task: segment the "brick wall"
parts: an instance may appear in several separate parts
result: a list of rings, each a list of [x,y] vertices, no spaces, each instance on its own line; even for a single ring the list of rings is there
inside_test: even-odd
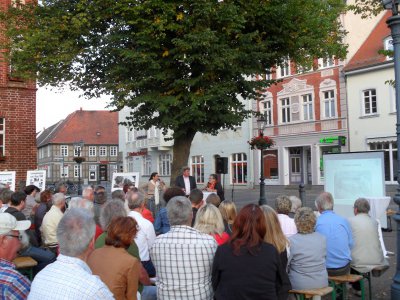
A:
[[[8,66],[1,54],[3,51],[0,50],[0,117],[5,118],[5,156],[6,158],[4,162],[0,161],[0,171],[8,170],[9,171],[16,171],[16,189],[18,189],[20,182],[26,180],[26,174],[27,170],[33,170],[37,168],[36,128],[36,86],[35,82],[24,82],[9,78]],[[0,0],[0,9],[4,9],[10,4],[10,0]]]

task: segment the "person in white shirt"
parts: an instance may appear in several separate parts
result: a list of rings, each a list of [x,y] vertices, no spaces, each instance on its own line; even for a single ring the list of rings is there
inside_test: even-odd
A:
[[[153,224],[142,216],[141,212],[144,210],[145,204],[144,194],[137,192],[128,192],[127,195],[128,206],[130,210],[127,216],[134,218],[138,224],[139,230],[135,238],[135,241],[138,247],[141,260],[144,267],[148,273],[149,277],[153,277],[156,275],[154,267],[150,259],[149,250],[153,244],[155,240],[156,236]]]
[[[290,200],[287,196],[278,196],[275,203],[275,207],[282,230],[285,236],[288,238],[293,235],[297,233],[297,229],[295,224],[294,219],[290,218],[288,214],[290,213],[292,204]]]
[[[57,261],[49,265],[36,275],[32,283],[30,293],[27,299],[50,300],[64,299],[75,300],[104,299],[102,300],[114,299],[113,295],[108,288],[100,279],[98,276],[93,275],[89,267],[86,262],[89,256],[94,249],[95,223],[92,215],[88,210],[80,208],[74,208],[65,213],[58,225],[57,232],[57,240],[59,241],[60,255],[57,257]]]
[[[57,227],[60,221],[63,216],[63,210],[65,206],[65,195],[62,193],[55,193],[52,200],[53,204],[50,210],[44,216],[40,230],[41,230],[43,242],[45,246],[52,247],[56,248],[58,243],[56,235]]]

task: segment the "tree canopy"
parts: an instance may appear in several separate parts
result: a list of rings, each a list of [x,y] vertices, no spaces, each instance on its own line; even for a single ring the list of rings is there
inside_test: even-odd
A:
[[[349,5],[349,9],[353,11],[356,14],[358,14],[362,16],[362,18],[366,18],[378,15],[384,8],[382,4],[381,0],[355,0],[353,5]]]
[[[10,55],[13,71],[19,77],[36,79],[39,85],[57,86],[66,84],[73,88],[81,88],[87,97],[96,97],[105,94],[111,95],[112,103],[119,110],[127,106],[133,110],[126,124],[141,129],[148,129],[152,126],[173,132],[174,143],[173,178],[177,173],[178,168],[187,163],[191,142],[197,132],[216,134],[221,128],[233,129],[252,114],[240,99],[251,100],[262,96],[260,92],[274,82],[267,80],[248,80],[251,75],[264,74],[288,58],[300,64],[310,64],[310,58],[335,56],[341,58],[345,56],[346,48],[342,43],[345,33],[338,19],[345,7],[342,0],[186,0],[43,0],[38,4],[15,5],[1,15],[2,27],[6,38],[1,45]]]

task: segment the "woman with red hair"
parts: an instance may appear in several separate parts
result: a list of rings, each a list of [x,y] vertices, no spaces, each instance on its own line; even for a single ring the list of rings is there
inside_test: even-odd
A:
[[[113,219],[108,227],[105,242],[106,246],[97,249],[92,252],[88,259],[88,264],[94,275],[98,275],[101,279],[108,287],[116,299],[137,299],[138,285],[139,279],[140,261],[136,258],[130,255],[126,250],[131,244],[133,239],[136,235],[138,230],[137,223],[133,218],[120,216]]]
[[[230,241],[226,244],[219,246],[215,255],[212,272],[212,283],[215,294],[215,299],[256,299],[260,300],[287,299],[290,287],[283,284],[288,281],[288,276],[280,261],[280,257],[278,252],[274,246],[263,241],[266,233],[266,223],[264,215],[259,206],[253,204],[249,204],[240,211],[233,224],[233,231]]]

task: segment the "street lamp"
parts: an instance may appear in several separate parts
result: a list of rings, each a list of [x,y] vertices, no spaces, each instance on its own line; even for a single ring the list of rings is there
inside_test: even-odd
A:
[[[74,145],[74,155],[75,153],[78,154],[74,157],[74,161],[78,164],[78,196],[82,195],[81,182],[81,163],[85,161],[85,158],[81,156],[82,149],[84,145],[84,143],[81,139],[79,142],[75,142]]]
[[[264,170],[264,166],[263,155],[264,149],[262,146],[260,149],[260,192],[259,205],[266,205],[267,203],[266,197],[265,195]],[[261,137],[263,137],[265,126],[267,122],[267,114],[265,113],[257,120],[259,131],[260,138]]]
[[[400,151],[400,64],[400,19],[398,7],[400,0],[381,0],[382,3],[385,9],[392,10],[392,16],[388,18],[387,22],[389,29],[390,27],[393,42],[394,54],[395,85],[396,105],[396,117],[397,115],[396,124],[397,146],[398,151]],[[396,273],[393,278],[393,282],[391,286],[391,299],[400,299],[400,258],[399,254],[400,244],[400,211],[399,209],[393,218],[397,223],[397,258]],[[397,170],[397,179],[398,183],[397,192],[393,199],[395,203],[400,206],[400,158],[397,161],[398,166]]]

